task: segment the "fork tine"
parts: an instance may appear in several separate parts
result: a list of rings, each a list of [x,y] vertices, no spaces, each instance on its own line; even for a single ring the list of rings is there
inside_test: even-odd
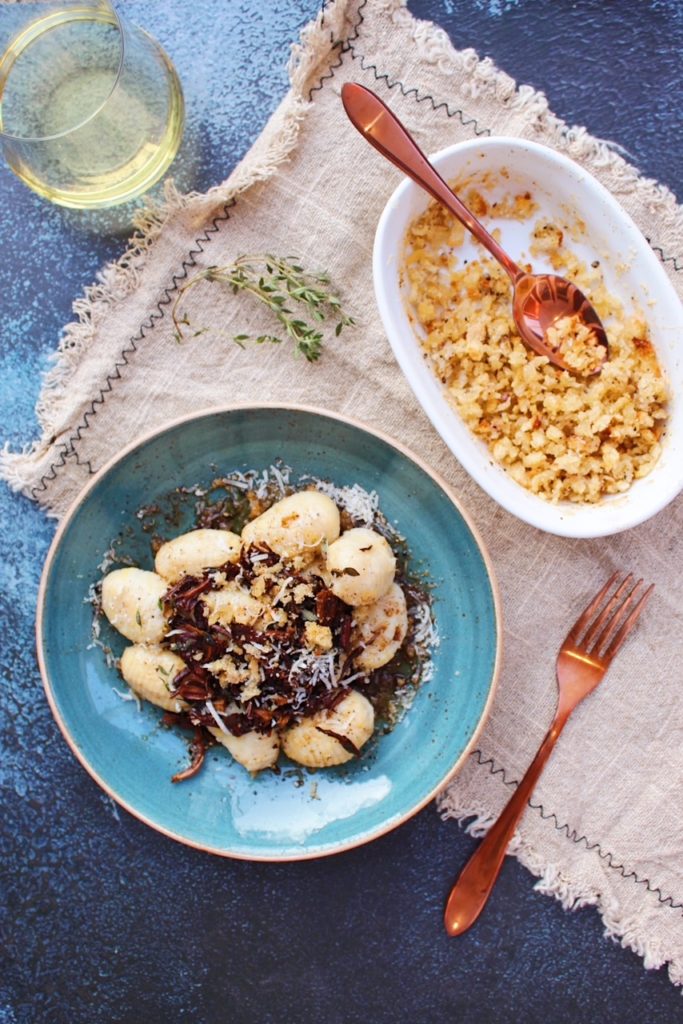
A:
[[[582,646],[588,649],[591,643],[600,630],[602,626],[608,619],[617,603],[620,599],[624,591],[633,580],[633,574],[629,573],[617,589],[593,624],[589,629],[582,641]]]
[[[604,598],[619,576],[619,572],[616,572],[607,582],[601,590],[585,609],[568,634],[565,642],[572,642],[576,641],[583,630],[589,622],[592,616],[602,602]]]
[[[603,657],[604,661],[611,661],[617,653],[634,627],[654,589],[654,584],[652,584],[641,594],[640,598],[612,640]]]
[[[592,643],[592,651],[596,654],[606,646],[620,625],[636,597],[639,590],[643,583],[643,579],[639,579],[636,583],[609,620],[600,634]],[[584,646],[589,647],[586,643]]]

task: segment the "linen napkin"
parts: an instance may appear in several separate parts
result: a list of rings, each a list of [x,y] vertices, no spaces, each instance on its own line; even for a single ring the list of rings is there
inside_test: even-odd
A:
[[[451,483],[484,535],[500,580],[505,620],[505,662],[493,710],[469,762],[438,800],[439,809],[480,833],[495,819],[529,763],[552,718],[556,697],[553,660],[570,620],[615,569],[632,568],[658,586],[647,614],[600,689],[573,716],[522,820],[511,850],[538,878],[537,887],[571,908],[594,903],[604,919],[606,932],[643,956],[647,968],[667,963],[672,981],[683,985],[683,702],[678,675],[683,629],[683,584],[679,570],[683,499],[628,534],[595,541],[572,541],[543,534],[505,513],[466,475],[429,424],[396,364],[376,313],[371,281],[371,252],[376,221],[400,175],[370,149],[345,119],[340,100],[341,84],[352,79],[370,86],[395,110],[427,152],[480,135],[515,135],[553,146],[584,166],[615,195],[646,235],[679,293],[683,292],[683,213],[667,190],[643,178],[603,143],[555,118],[542,95],[515,82],[470,50],[455,51],[443,30],[412,18],[401,0],[332,0],[293,49],[290,91],[245,159],[225,183],[203,195],[180,196],[169,190],[165,207],[149,212],[129,248],[74,305],[76,320],[65,328],[54,366],[45,381],[38,407],[43,436],[25,453],[3,452],[0,470],[10,484],[59,517],[92,473],[132,438],[184,413],[237,400],[314,403],[378,426],[418,452]],[[196,270],[260,251],[298,255],[306,266],[327,269],[359,324],[339,340],[329,336],[320,364],[293,364],[290,353],[277,346],[243,350],[208,333],[177,345],[169,312],[181,286]],[[186,308],[192,323],[228,333],[263,333],[270,324],[246,297],[201,284],[188,295]]]

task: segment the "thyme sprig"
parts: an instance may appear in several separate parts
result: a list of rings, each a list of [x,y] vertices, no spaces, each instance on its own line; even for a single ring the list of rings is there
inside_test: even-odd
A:
[[[195,275],[180,287],[172,312],[176,340],[182,343],[192,325],[186,315],[181,315],[181,308],[187,293],[201,281],[221,282],[229,286],[235,294],[242,292],[250,293],[273,313],[287,337],[293,341],[296,350],[312,363],[320,357],[323,341],[323,335],[319,325],[329,317],[336,319],[335,334],[339,335],[344,327],[354,325],[354,319],[342,311],[340,298],[331,290],[329,274],[321,272],[307,272],[296,257],[277,257],[270,254],[240,256],[229,266],[211,266]],[[283,338],[273,333],[266,333],[252,338],[246,334],[235,334],[232,340],[243,348],[250,339],[258,343],[282,343]],[[296,306],[304,309],[312,323],[302,318],[303,313],[297,313]],[[205,333],[207,328],[192,331],[192,337]]]

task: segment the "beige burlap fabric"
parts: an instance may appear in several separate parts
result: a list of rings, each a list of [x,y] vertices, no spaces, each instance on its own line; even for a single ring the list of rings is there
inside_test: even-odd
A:
[[[336,0],[307,31],[292,60],[292,89],[250,153],[227,182],[205,196],[169,197],[169,205],[145,223],[145,234],[116,266],[107,267],[75,309],[79,321],[66,329],[54,369],[45,384],[39,409],[44,435],[29,453],[3,455],[4,477],[56,516],[63,512],[92,472],[138,434],[181,414],[229,401],[269,400],[320,404],[382,428],[419,453],[451,483],[482,530],[501,583],[506,626],[506,658],[495,706],[474,754],[438,803],[442,813],[474,820],[481,831],[499,812],[547,729],[555,704],[554,657],[572,615],[615,568],[632,567],[658,584],[648,614],[602,687],[574,714],[522,821],[512,850],[539,879],[537,886],[570,907],[596,904],[609,933],[642,955],[650,968],[668,962],[672,980],[683,984],[683,710],[678,668],[683,648],[683,584],[679,570],[683,500],[678,500],[648,524],[608,540],[574,542],[539,533],[502,511],[465,475],[418,407],[393,358],[375,311],[371,277],[371,252],[375,223],[399,176],[361,140],[345,119],[339,97],[342,82],[356,79],[375,89],[397,112],[427,151],[483,133],[524,136],[556,147],[584,165],[612,191],[644,231],[680,293],[683,282],[683,215],[668,192],[642,179],[602,143],[554,118],[542,96],[515,83],[470,51],[455,52],[441,30],[413,19],[399,0]],[[176,345],[168,311],[178,286],[197,267],[228,262],[240,253],[298,253],[306,265],[326,268],[357,316],[359,327],[337,343],[331,337],[320,364],[293,363],[290,353],[278,347],[244,350],[209,335]],[[202,287],[193,290],[188,309],[193,322],[234,333],[268,327],[248,299]]]

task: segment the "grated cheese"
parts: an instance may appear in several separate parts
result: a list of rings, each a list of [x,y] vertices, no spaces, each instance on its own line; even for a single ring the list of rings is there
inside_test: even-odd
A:
[[[112,687],[113,692],[122,700],[127,702],[134,701],[137,706],[137,710],[140,711],[142,707],[142,703],[140,697],[131,689],[127,692],[121,691],[115,687]]]
[[[289,482],[289,475],[291,471],[288,467],[284,466],[282,471],[277,467],[271,463],[270,470],[280,491],[283,496],[286,492],[287,486]]]
[[[230,735],[229,731],[213,704],[212,700],[206,700],[205,706],[215,721],[219,729],[226,734]]]
[[[276,595],[273,599],[271,603],[274,606],[282,599],[286,591],[293,581],[293,577],[287,577]]]

